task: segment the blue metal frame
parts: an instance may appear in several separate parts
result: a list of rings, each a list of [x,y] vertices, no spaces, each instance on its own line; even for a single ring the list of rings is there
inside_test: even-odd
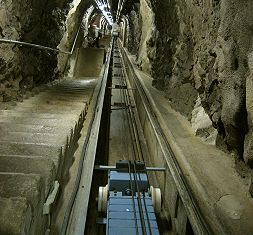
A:
[[[108,182],[109,190],[108,195],[107,214],[106,235],[132,235],[136,234],[141,235],[143,234],[141,223],[140,213],[139,212],[137,196],[138,196],[137,189],[133,186],[133,195],[131,191],[131,178],[134,179],[134,173],[130,173],[126,171],[109,171],[108,176]],[[136,173],[139,179],[138,183],[138,187],[141,194],[141,203],[143,208],[147,211],[143,213],[147,235],[159,235],[159,232],[151,197],[149,193],[149,184],[147,175],[145,171]],[[135,228],[138,226],[138,229]]]

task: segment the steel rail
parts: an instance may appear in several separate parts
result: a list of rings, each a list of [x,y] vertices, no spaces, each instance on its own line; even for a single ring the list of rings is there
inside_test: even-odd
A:
[[[37,49],[51,51],[64,54],[71,55],[72,55],[77,41],[77,39],[79,35],[81,27],[81,23],[77,31],[72,47],[70,52],[64,51],[62,50],[49,47],[40,45],[38,44],[31,43],[20,41],[10,39],[6,39],[0,38],[0,43],[12,44],[16,44],[16,45],[32,47]]]
[[[129,157],[129,138],[131,139],[131,132],[130,134],[129,132],[130,136],[128,135],[127,134],[127,139],[126,144],[124,144],[124,140],[123,135],[124,131],[127,130],[126,123],[127,116],[127,112],[122,112],[122,116],[123,118],[121,128],[122,133],[121,136],[121,145],[123,156],[123,158],[127,158],[128,155]],[[123,86],[122,80],[121,78],[121,83],[120,85],[121,87],[119,91],[120,95],[120,100],[123,105],[124,101],[124,97],[122,88]],[[126,110],[128,108],[126,104],[125,107],[121,107]],[[114,54],[113,61],[116,58]],[[127,124],[129,128],[129,121]],[[124,152],[124,147],[127,150],[125,151]],[[115,44],[115,39],[114,42]],[[126,153],[126,157],[125,155]],[[119,59],[119,56],[118,57]]]
[[[134,151],[137,156],[139,156],[138,159],[140,159],[144,160],[143,151],[140,144],[139,135],[137,127],[136,118],[132,107],[132,103],[130,97],[129,89],[121,89],[122,92],[129,111],[127,113],[129,125],[131,127],[132,145],[135,151]],[[133,162],[133,170],[134,182],[137,193],[137,199],[140,217],[143,235],[146,235],[147,233],[146,225],[144,215],[144,210],[147,217],[148,229],[150,235],[152,235],[151,227],[145,201],[144,192],[140,192],[139,185],[141,181],[141,180],[140,176],[136,169],[136,165],[135,163],[136,157],[134,157]],[[125,69],[124,69],[122,65],[122,72],[121,81],[122,85],[124,85],[128,88]],[[120,58],[121,65],[123,64],[123,60],[121,55]],[[144,209],[143,211],[142,200],[144,204]]]
[[[138,221],[137,216],[137,212],[135,202],[135,197],[133,185],[135,183],[132,178],[131,164],[130,163],[129,154],[127,154],[126,157],[128,160],[128,171],[130,182],[130,188],[131,194],[132,204],[134,215],[135,229],[136,235],[139,235]],[[132,131],[130,123],[128,111],[129,109],[129,105],[126,105],[126,99],[124,90],[121,87],[120,92],[120,99],[122,103],[125,103],[125,110],[123,110],[123,128],[122,133],[127,130],[126,129],[125,120],[126,120],[129,128],[130,141],[132,142],[132,150],[134,155],[135,149],[133,143]],[[119,54],[118,47],[115,45],[116,43],[115,39],[113,42],[114,46],[114,50],[113,52],[115,53],[116,49],[116,47]],[[125,86],[123,85],[125,84],[122,76],[120,76],[120,80],[121,86]],[[122,150],[124,154],[124,142],[122,138]],[[143,222],[141,221],[142,229],[143,227]],[[127,143],[127,150],[129,150],[128,145]],[[122,62],[120,59],[121,64],[122,66]],[[140,212],[140,207],[139,209],[139,214]],[[138,202],[138,206],[139,208],[139,204]],[[115,58],[114,56],[113,59]]]
[[[135,205],[135,201],[133,187],[133,183],[131,169],[130,160],[128,163],[128,171],[130,179],[130,183],[131,195],[133,208],[134,214],[134,218],[136,231],[136,235],[139,235],[138,223],[137,218],[137,213]],[[140,208],[139,211],[140,213]]]
[[[140,120],[139,120],[137,112],[135,112],[133,107],[136,107],[136,104],[134,99],[131,101],[130,97],[133,96],[133,93],[130,94],[130,92],[136,91],[136,88],[133,88],[129,87],[130,85],[129,81],[125,78],[127,77],[126,67],[122,65],[124,77],[126,90],[125,88],[124,90],[126,95],[125,96],[127,101],[126,102],[128,103],[127,108],[129,108],[130,119],[132,120],[130,123],[131,126],[134,132],[134,137],[136,141],[137,150],[139,154],[139,159],[137,160],[141,160],[145,162],[145,158],[144,156],[148,157],[148,151],[145,143],[144,142],[144,135],[142,131],[141,132],[141,127]],[[120,53],[120,58],[123,65],[123,60],[122,53]],[[137,143],[138,140],[138,145]]]
[[[125,104],[125,112],[127,120],[127,121],[129,128],[130,137],[132,144],[133,155],[135,155],[138,150],[137,148],[136,150],[135,139],[136,139],[133,128],[132,122],[133,118],[131,116],[131,110],[129,106],[130,104],[128,98],[127,100],[127,95],[125,91],[125,89],[120,89],[120,93],[121,99]],[[124,85],[126,86],[125,82],[123,78],[123,73],[122,76],[120,76],[121,85],[124,86]],[[116,43],[115,39],[114,42],[115,43]],[[121,59],[120,55],[119,58]],[[130,160],[129,158],[128,160]]]
[[[133,110],[131,101],[129,97],[130,97],[129,90],[127,89],[122,89],[123,91],[124,96],[124,100],[127,105],[127,107],[126,112],[127,110],[130,112],[127,112],[128,122],[130,127],[132,140],[134,148],[135,153],[138,157],[138,159],[136,158],[133,160],[140,160],[144,161],[143,153],[141,147],[140,143],[136,144],[139,139],[139,134],[137,130],[137,127],[135,117]],[[124,75],[122,75],[121,79],[123,84],[127,87],[127,82],[125,76],[124,78],[125,72],[124,70]],[[122,56],[121,59],[122,61]]]
[[[137,190],[137,199],[139,210],[140,218],[141,222],[142,230],[143,235],[147,235],[146,227],[145,225],[145,221],[143,213],[144,213],[143,211],[141,199],[141,193],[139,188],[139,184],[138,182],[136,169],[135,165],[135,161],[133,161],[134,172],[133,172],[135,187]]]
[[[134,71],[134,67],[127,55],[125,48],[124,49],[121,43],[121,50],[124,54],[127,59],[129,66],[133,73],[133,81],[138,91],[143,103],[143,105],[149,119],[155,135],[162,150],[166,164],[172,176],[181,198],[185,207],[187,214],[192,226],[193,230],[196,235],[209,235],[213,234],[210,228],[206,222],[203,216],[197,203],[196,202],[193,194],[184,177],[183,173],[181,169],[174,153],[160,124],[158,120],[154,110],[151,104],[150,98],[148,96],[146,92]]]
[[[135,230],[135,234],[138,235],[139,235],[139,230],[138,226],[137,213],[135,202],[135,198],[133,187],[133,183],[131,169],[130,161],[129,163],[128,161],[128,171],[130,182],[130,186],[131,198],[133,210],[134,218]],[[122,134],[127,130],[125,121],[126,121],[125,117],[127,117],[128,120],[128,110],[127,112],[128,107],[126,106],[122,113],[123,118],[122,127]],[[127,152],[125,157],[125,151],[124,150],[125,146],[124,144],[123,135],[121,135],[121,145],[123,156],[123,158],[125,158],[129,161],[129,152],[128,154],[129,149],[128,142],[127,140]],[[120,100],[122,104],[125,102],[124,92],[122,88],[119,90],[120,96]],[[113,63],[114,65],[115,53],[117,51],[119,53],[117,46],[114,44],[116,43],[114,39],[113,44]],[[120,77],[120,85],[123,86],[124,84],[122,77]],[[129,128],[129,120],[127,123]],[[131,138],[131,133],[129,133],[130,135],[130,140]]]
[[[139,197],[138,197],[140,201],[141,205],[141,209],[142,207],[142,205],[141,201],[143,201],[145,212],[147,219],[148,226],[149,232],[150,235],[152,235],[151,224],[150,226],[150,221],[146,205],[145,192],[141,192],[140,193],[139,187],[139,183],[142,181],[139,173],[137,172],[136,168],[136,164],[134,161],[133,166],[134,164],[134,172],[137,178],[138,176],[138,179],[136,179],[136,185],[139,196]],[[144,220],[144,224],[145,230],[146,232],[145,222],[145,218],[143,218]],[[140,194],[142,193],[142,197],[140,197],[141,196]],[[142,208],[142,213],[143,213],[143,209]]]
[[[145,213],[147,218],[148,228],[149,234],[152,235],[152,232],[150,223],[147,209],[146,205],[145,192],[140,192],[139,185],[140,181],[141,183],[141,178],[139,173],[138,173],[136,169],[136,164],[134,160],[133,164],[134,170],[135,184],[137,189],[138,199],[141,221],[143,221],[144,227],[143,234],[147,234],[147,233],[144,216],[143,214],[145,210]],[[134,114],[132,103],[130,97],[130,91],[131,90],[127,89],[124,91],[126,95],[126,99],[129,105],[128,104],[129,110],[129,112],[131,123],[130,123],[134,132],[134,136],[135,140],[133,144],[136,145],[137,150],[139,157],[140,160],[141,158],[144,162],[144,155],[142,147],[140,141],[140,137],[139,132],[137,126],[136,117],[137,119],[135,112]],[[122,65],[123,69],[123,79],[125,83],[125,86],[128,88],[127,78],[127,74],[125,69]],[[121,64],[123,64],[123,60],[122,56],[120,56]],[[143,211],[142,200],[144,205],[144,209]]]
[[[152,231],[150,221],[149,215],[148,211],[145,197],[145,193],[143,193],[143,201],[146,214],[148,225],[150,235],[152,235]],[[140,177],[139,175],[139,178],[141,181]]]

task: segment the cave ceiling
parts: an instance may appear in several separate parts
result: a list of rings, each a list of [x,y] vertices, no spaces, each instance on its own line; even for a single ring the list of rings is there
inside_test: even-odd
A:
[[[122,11],[122,14],[127,15],[132,10],[136,7],[139,2],[139,0],[126,0]],[[117,11],[118,5],[119,0],[110,0],[111,10],[112,8],[112,14],[114,18],[115,19]]]

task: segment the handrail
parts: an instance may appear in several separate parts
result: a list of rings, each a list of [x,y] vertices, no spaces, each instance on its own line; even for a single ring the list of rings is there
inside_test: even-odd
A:
[[[71,50],[69,55],[72,55],[77,41],[77,39],[79,35],[82,24],[82,22],[81,22],[75,37]]]
[[[79,35],[81,27],[81,23],[79,27],[79,28],[76,34],[72,47],[70,52],[64,51],[57,49],[49,47],[36,44],[24,42],[15,40],[7,39],[0,38],[0,43],[14,44],[27,46],[32,47],[39,49],[53,51],[59,53],[65,54],[72,55],[76,44],[77,39]]]
[[[70,54],[68,55],[72,54],[69,52],[61,51],[61,50],[48,47],[36,44],[30,43],[19,41],[7,39],[0,39],[0,43],[15,44],[22,45],[26,46],[33,47],[44,50],[48,50],[56,52],[66,54]]]

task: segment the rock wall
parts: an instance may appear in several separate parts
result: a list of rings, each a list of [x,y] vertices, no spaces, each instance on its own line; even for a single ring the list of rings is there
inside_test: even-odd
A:
[[[151,67],[149,62],[149,58],[152,58],[152,53],[154,53],[154,52],[150,50],[150,45],[148,51],[148,47],[147,42],[153,38],[153,32],[155,32],[154,17],[154,13],[151,6],[150,2],[145,1],[141,1],[140,4],[140,15],[139,13],[140,21],[142,22],[141,26],[142,26],[141,30],[141,34],[140,38],[138,56],[138,64],[141,69],[147,72],[152,72]]]
[[[139,47],[139,43],[141,32],[141,27],[142,25],[140,20],[139,9],[139,4],[138,6],[134,5],[135,6],[128,15],[129,22],[129,26],[128,45],[128,50],[133,54],[137,54]]]
[[[154,1],[140,0],[140,6],[137,18],[142,19],[139,51],[131,50],[137,54],[139,65],[153,76],[153,85],[166,91],[166,95],[175,109],[191,120],[194,108],[198,107],[208,115],[211,122],[207,121],[207,130],[213,126],[218,132],[216,143],[223,150],[233,152],[237,160],[246,162],[253,169],[252,114],[253,89],[252,74],[252,54],[253,2],[249,0],[238,1],[234,0],[188,0]]]
[[[90,18],[94,10],[94,8],[91,4],[91,0],[87,0],[83,2],[80,0],[76,0],[75,4],[73,6],[68,13],[66,18],[65,25],[66,25],[64,34],[58,46],[58,48],[62,50],[63,51],[71,51],[75,41],[76,41],[75,45],[74,50],[81,46],[84,38],[88,33],[88,24],[90,20]],[[58,54],[58,64],[57,69],[61,74],[65,72],[71,66],[69,62],[76,59],[76,50],[71,56],[64,54]]]
[[[84,8],[91,4],[89,0],[84,1],[80,4],[81,1],[59,0],[47,1],[49,0],[40,0],[36,1],[28,0],[21,0],[17,1],[9,0],[2,0],[0,6],[0,34],[2,38],[28,42],[55,48],[61,43],[61,49],[70,50],[76,30],[76,22],[80,22]],[[35,49],[30,47],[22,47],[11,44],[4,44],[0,43],[0,101],[8,101],[22,99],[22,95],[28,90],[30,90],[37,85],[50,81],[59,76],[59,72],[63,72],[67,57],[57,57],[57,53]],[[65,20],[71,8],[72,10],[68,21]]]

